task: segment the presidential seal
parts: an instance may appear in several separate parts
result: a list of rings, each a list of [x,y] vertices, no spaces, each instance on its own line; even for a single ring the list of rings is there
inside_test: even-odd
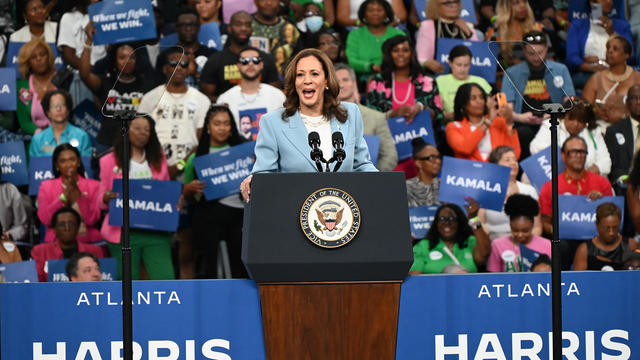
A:
[[[339,189],[333,188],[324,188],[316,191],[305,200],[302,206],[300,214],[300,222],[302,230],[307,238],[316,245],[325,248],[335,248],[343,246],[350,242],[355,236],[359,230],[361,219],[359,209],[354,199],[347,193]]]

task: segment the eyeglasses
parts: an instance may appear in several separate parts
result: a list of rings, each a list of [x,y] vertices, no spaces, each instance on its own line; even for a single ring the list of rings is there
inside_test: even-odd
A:
[[[442,155],[428,155],[430,156],[420,157],[415,160],[428,161],[432,162],[438,160],[442,160]]]
[[[453,216],[448,217],[440,216],[439,215],[438,220],[439,222],[446,223],[456,223],[458,222],[458,218]]]
[[[178,64],[183,68],[188,68],[189,64],[187,61],[177,62],[179,61],[174,60],[170,60],[169,62],[168,60],[168,65],[173,68],[174,66],[175,68]]]
[[[66,104],[51,104],[50,107],[50,109],[55,110],[60,110],[65,109],[67,108]]]
[[[256,65],[260,64],[262,61],[263,60],[259,57],[242,57],[244,58],[239,58],[238,62],[242,65],[247,65],[251,62]]]
[[[449,6],[458,5],[460,4],[460,0],[449,0],[451,1],[447,1],[440,3],[440,5],[445,6]]]
[[[57,222],[55,227],[61,229],[73,229],[77,228],[78,225],[77,222],[73,221],[60,221],[58,222]]]
[[[176,27],[181,28],[195,28],[199,25],[196,23],[193,22],[189,23],[178,23],[177,22]]]
[[[579,155],[586,156],[588,153],[588,151],[583,149],[571,149],[566,151],[569,156],[575,156]]]
[[[541,35],[536,35],[532,36],[526,36],[524,39],[524,41],[529,42],[533,42],[535,43],[540,42],[544,40],[546,41],[546,39]]]

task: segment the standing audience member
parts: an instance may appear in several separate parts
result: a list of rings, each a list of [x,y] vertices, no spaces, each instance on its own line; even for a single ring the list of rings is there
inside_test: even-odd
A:
[[[336,76],[340,86],[339,101],[351,102],[357,104],[361,112],[364,126],[364,134],[378,136],[380,139],[378,155],[377,168],[381,171],[392,171],[397,164],[398,158],[396,148],[387,122],[384,113],[372,109],[360,104],[360,95],[357,86],[357,79],[354,70],[345,64],[336,64],[335,69]]]
[[[499,107],[494,96],[489,97],[480,86],[474,83],[468,83],[459,86],[454,102],[454,121],[447,124],[445,130],[447,142],[451,147],[456,157],[470,160],[487,161],[492,150],[499,146],[510,146],[515,150],[516,159],[520,158],[521,151],[517,132],[513,127],[513,120],[510,107],[506,104]]]
[[[78,236],[83,220],[78,212],[72,208],[66,206],[57,209],[53,214],[51,218],[51,225],[55,234],[50,242],[44,243],[34,246],[31,252],[31,256],[35,260],[39,281],[42,282],[47,282],[47,268],[46,261],[69,258],[74,254],[78,252],[88,252],[97,257],[103,257],[103,252],[101,248],[97,246],[79,241]]]
[[[102,275],[98,258],[93,254],[86,252],[79,252],[72,255],[66,265],[65,270],[68,277],[72,282],[85,281],[102,281]]]
[[[141,113],[150,114],[156,123],[157,134],[164,151],[169,167],[169,173],[172,179],[176,178],[184,168],[184,163],[197,144],[197,137],[204,121],[204,116],[210,105],[209,99],[203,94],[194,88],[187,86],[186,80],[189,63],[182,55],[181,49],[172,46],[167,52],[167,62],[163,67],[163,71],[170,80],[166,85],[160,85],[144,95],[141,101],[138,111]]]
[[[22,14],[26,24],[21,28],[9,36],[9,42],[28,42],[34,39],[42,39],[48,43],[56,43],[57,27],[58,23],[46,20],[48,14],[45,6],[41,0],[28,0],[22,5],[24,6]],[[18,10],[20,7],[20,3],[18,3]]]
[[[622,218],[621,211],[614,203],[603,203],[598,206],[596,210],[596,223],[597,235],[586,242],[581,243],[577,249],[573,261],[573,270],[579,271],[582,270],[625,270],[623,258],[624,254],[637,249],[638,245],[634,239],[630,239],[620,234],[620,226]]]
[[[102,239],[97,227],[101,215],[98,200],[98,193],[99,185],[98,181],[84,177],[85,171],[78,149],[70,144],[64,143],[55,148],[52,158],[52,170],[55,178],[43,181],[40,186],[38,193],[38,216],[40,220],[46,227],[45,242],[52,242],[54,238],[54,225],[52,221],[52,215],[62,207],[71,207],[81,216],[78,222],[77,238],[78,242],[87,243],[97,242]]]
[[[486,39],[490,40],[501,41],[500,46],[500,56],[506,66],[513,65],[522,60],[522,47],[515,42],[523,40],[525,34],[532,31],[542,31],[542,25],[536,22],[533,12],[529,4],[528,0],[497,0],[494,27],[490,28],[486,34]]]
[[[153,119],[149,116],[135,117],[131,123],[129,129],[130,150],[129,173],[129,179],[169,180],[169,173],[166,160],[156,133]],[[141,261],[143,262],[151,280],[158,280],[175,279],[171,255],[171,233],[160,231],[137,229],[130,229],[130,240],[132,263],[132,279],[139,279]],[[110,201],[117,198],[118,194],[111,191],[114,179],[121,179],[123,166],[122,159],[124,148],[122,137],[117,137],[114,146],[114,151],[106,155],[100,159],[100,182],[98,194],[100,207],[104,210],[108,209]],[[102,223],[101,235],[107,240],[110,253],[118,262],[118,277],[121,278],[121,270],[122,260],[121,227],[109,224],[109,213]]]
[[[46,156],[50,156],[59,144],[67,143],[78,149],[81,155],[89,157],[93,155],[93,150],[89,136],[84,130],[71,124],[70,121],[71,111],[73,107],[71,96],[66,90],[59,89],[47,92],[42,100],[42,106],[51,122],[51,125],[43,131],[34,135],[30,144],[29,153],[31,157]]]
[[[222,0],[197,0],[195,8],[199,15],[200,25],[208,24],[214,22],[219,26],[221,22],[220,19],[220,9],[222,4]]]
[[[413,159],[418,170],[418,175],[406,180],[408,207],[428,206],[440,203],[438,199],[440,182],[439,174],[442,166],[442,158],[436,146],[426,143],[421,137],[413,138],[411,143],[413,148]]]
[[[16,186],[8,182],[2,180],[2,166],[0,166],[0,224],[4,230],[0,232],[0,235],[8,240],[19,241],[23,241],[27,233],[27,224],[28,220],[24,205],[22,201],[20,193]]]
[[[510,235],[493,240],[491,248],[491,254],[488,261],[487,270],[491,272],[521,272],[526,270],[522,265],[528,261],[534,262],[538,259],[527,259],[521,250],[522,247],[539,254],[544,254],[551,257],[551,241],[533,233],[535,219],[539,213],[539,208],[537,200],[528,195],[520,194],[514,194],[507,199],[504,207],[504,211],[509,217]]]
[[[234,122],[236,122],[236,128],[240,128],[240,112],[247,110],[256,110],[263,109],[265,112],[252,114],[257,118],[251,119],[257,123],[261,114],[281,108],[285,100],[285,96],[281,90],[268,84],[261,83],[261,74],[264,68],[264,63],[257,48],[248,47],[238,53],[239,56],[237,66],[241,75],[241,80],[240,84],[233,87],[219,96],[217,100],[218,104],[227,104],[233,115]],[[252,131],[240,133],[246,139],[252,139]],[[257,136],[257,126],[256,126],[254,136]]]

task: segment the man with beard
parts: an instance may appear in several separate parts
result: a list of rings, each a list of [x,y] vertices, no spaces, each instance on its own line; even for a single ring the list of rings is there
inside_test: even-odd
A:
[[[239,52],[249,44],[249,39],[252,34],[252,28],[251,26],[252,18],[250,14],[244,11],[239,11],[232,15],[228,28],[229,33],[224,49],[210,56],[202,71],[200,81],[200,90],[210,98],[212,102],[216,101],[217,97],[235,85],[239,84],[241,80],[241,76],[237,65],[239,56]],[[278,82],[277,71],[274,58],[266,53],[259,52],[261,58],[264,63],[262,74],[262,82],[268,83],[275,86],[279,86]]]
[[[232,112],[238,129],[242,129],[240,122],[240,114],[244,115],[247,114],[252,118],[254,125],[259,120],[259,116],[265,113],[282,107],[285,99],[284,93],[279,89],[273,86],[267,84],[261,83],[261,74],[265,66],[259,50],[249,46],[238,53],[239,57],[236,65],[241,75],[241,79],[240,84],[233,87],[219,96],[217,100],[217,104],[226,104]],[[252,131],[247,132],[241,131],[241,135],[248,139],[256,138],[252,136]],[[253,132],[257,136],[257,126],[251,126],[255,129]]]

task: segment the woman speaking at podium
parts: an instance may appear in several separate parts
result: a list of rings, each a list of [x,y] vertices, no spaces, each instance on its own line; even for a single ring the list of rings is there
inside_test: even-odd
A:
[[[260,129],[255,148],[256,161],[251,173],[266,172],[318,172],[318,166],[310,156],[312,149],[309,135],[315,133],[319,138],[319,147],[325,160],[330,160],[334,151],[335,132],[340,133],[343,138],[345,157],[338,171],[377,171],[370,159],[369,151],[363,136],[363,122],[357,105],[350,103],[342,103],[338,101],[339,86],[331,60],[322,52],[316,49],[305,49],[296,55],[290,62],[285,73],[285,91],[286,98],[283,108],[265,114],[260,120]],[[243,181],[240,187],[244,200],[249,201],[251,175]]]

